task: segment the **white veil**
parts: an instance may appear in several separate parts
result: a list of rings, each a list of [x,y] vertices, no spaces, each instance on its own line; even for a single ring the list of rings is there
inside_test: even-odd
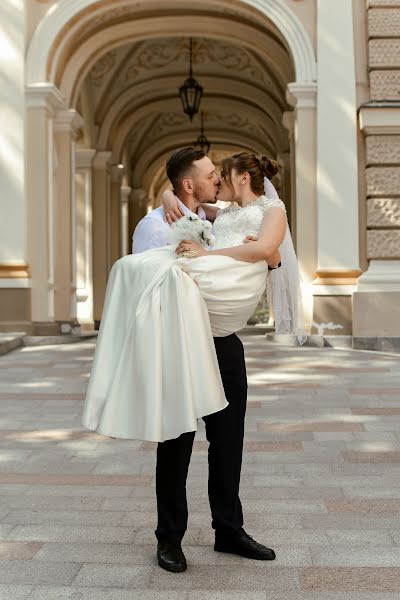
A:
[[[287,226],[285,236],[279,248],[281,259],[281,267],[270,271],[267,278],[267,299],[269,306],[272,311],[275,323],[275,330],[277,334],[291,334],[296,336],[300,344],[303,344],[307,338],[304,328],[304,322],[303,307],[301,291],[301,277],[289,227]],[[264,181],[264,190],[266,198],[279,198],[277,191],[269,179],[265,176]]]

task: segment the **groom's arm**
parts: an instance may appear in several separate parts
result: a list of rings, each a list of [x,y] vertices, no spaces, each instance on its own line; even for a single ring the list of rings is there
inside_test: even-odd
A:
[[[138,224],[134,232],[132,240],[132,254],[140,253],[150,249],[166,246],[168,243],[166,237],[169,227],[166,223],[155,218],[148,217],[142,219]]]

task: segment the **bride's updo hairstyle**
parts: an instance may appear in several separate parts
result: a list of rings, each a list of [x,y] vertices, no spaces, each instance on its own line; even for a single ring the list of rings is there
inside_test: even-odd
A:
[[[264,194],[264,177],[271,179],[278,171],[278,162],[265,156],[258,157],[254,154],[246,152],[240,152],[222,160],[221,163],[221,171],[229,187],[233,190],[231,175],[233,169],[240,175],[248,171],[250,179],[251,190],[255,193],[260,195]]]

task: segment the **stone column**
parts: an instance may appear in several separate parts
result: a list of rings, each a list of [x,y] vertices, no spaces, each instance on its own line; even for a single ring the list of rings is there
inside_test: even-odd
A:
[[[74,110],[58,111],[54,122],[55,134],[55,141],[58,159],[57,174],[57,199],[55,213],[55,281],[54,296],[55,320],[60,323],[62,333],[68,333],[77,323],[76,278],[76,230],[75,223],[76,219],[75,145],[76,134],[83,124],[83,118]]]
[[[121,186],[121,244],[120,251],[121,257],[131,253],[131,246],[129,236],[129,205],[132,188],[128,186]]]
[[[358,162],[357,155],[357,119],[353,11],[352,2],[341,0],[335,3],[318,0],[317,49],[318,59],[317,164],[317,230],[318,258],[317,277],[314,282],[314,320],[319,329],[324,322],[327,334],[352,334],[352,303],[351,298],[358,277],[361,273],[359,262]]]
[[[135,228],[138,223],[147,213],[148,197],[146,191],[141,188],[133,188],[130,197],[129,224],[129,232],[130,246],[132,246],[132,239]]]
[[[93,280],[92,231],[92,164],[96,151],[92,149],[78,149],[76,152],[76,219],[75,223],[76,237],[76,288],[77,316],[81,329],[90,330],[94,328],[93,313]]]
[[[110,231],[109,227],[110,219],[110,188],[109,163],[112,153],[107,151],[101,151],[96,154],[93,164],[93,292],[94,296],[93,305],[93,314],[96,325],[100,322],[103,306],[105,293],[109,272],[111,268],[111,256]]]
[[[38,335],[59,334],[59,328],[54,319],[55,230],[55,197],[56,189],[55,182],[57,163],[57,158],[54,142],[53,116],[56,110],[64,107],[64,100],[56,87],[46,84],[28,87],[26,95],[27,110],[26,123],[26,183],[27,205],[27,246],[32,283],[31,298],[31,318],[34,333]]]
[[[316,182],[316,83],[303,84],[291,83],[288,87],[287,99],[294,107],[294,136],[296,164],[295,169],[295,181],[296,217],[292,227],[295,233],[296,249],[303,281],[303,292],[306,326],[311,327],[313,320],[313,306],[312,285],[317,269],[317,205]]]
[[[0,137],[1,141],[0,162],[0,187],[1,191],[0,202],[3,217],[0,222],[0,330],[21,329],[19,323],[24,326],[30,321],[29,290],[31,283],[28,270],[28,255],[26,234],[27,220],[27,211],[25,193],[24,155],[25,151],[24,126],[24,77],[25,43],[25,0],[6,1],[0,4],[0,71],[1,75],[0,96]]]
[[[110,169],[110,253],[111,265],[121,257],[120,251],[121,245],[121,187],[124,170],[121,165],[113,165]]]

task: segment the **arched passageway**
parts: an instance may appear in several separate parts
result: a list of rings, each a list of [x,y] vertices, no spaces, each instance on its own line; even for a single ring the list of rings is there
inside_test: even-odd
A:
[[[282,166],[278,184],[285,198],[305,282],[313,281],[317,268],[316,211],[316,67],[312,45],[301,23],[282,0],[207,0],[188,3],[177,0],[148,2],[71,0],[68,4],[53,7],[37,29],[30,44],[27,62],[28,96],[28,145],[36,148],[36,159],[28,167],[29,194],[36,199],[33,219],[48,226],[33,228],[30,243],[31,269],[35,284],[31,297],[34,321],[78,322],[89,325],[100,318],[108,274],[112,263],[129,250],[133,226],[156,203],[166,182],[163,166],[168,155],[175,147],[194,142],[199,132],[199,117],[191,122],[183,115],[177,90],[187,75],[189,37],[193,38],[195,76],[205,88],[202,102],[207,136],[212,143],[211,156],[217,162],[228,153],[245,148],[277,158]]]

